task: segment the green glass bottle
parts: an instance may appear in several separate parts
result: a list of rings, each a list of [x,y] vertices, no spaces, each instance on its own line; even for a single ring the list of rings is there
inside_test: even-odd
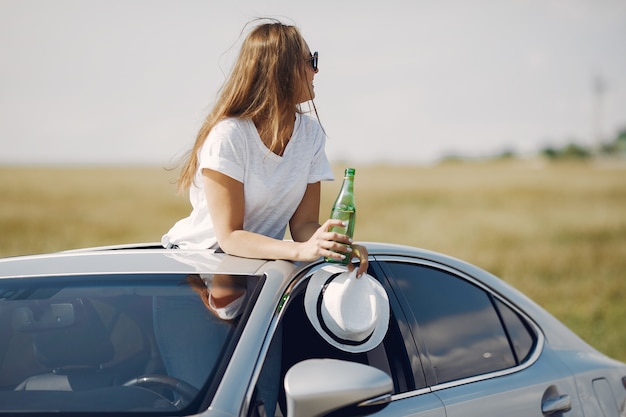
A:
[[[340,226],[332,227],[330,231],[341,233],[353,238],[356,218],[356,208],[354,194],[354,182],[355,168],[346,168],[344,175],[343,184],[332,208],[330,218],[342,220],[346,222],[346,226],[342,227]],[[328,262],[346,264],[351,260],[347,257],[343,260],[338,260],[330,258],[324,258]]]

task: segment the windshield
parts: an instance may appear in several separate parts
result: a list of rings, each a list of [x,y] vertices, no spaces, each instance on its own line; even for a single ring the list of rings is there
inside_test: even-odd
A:
[[[171,412],[182,409],[211,395],[214,390],[259,290],[261,279],[257,276],[146,274],[132,275],[29,278],[0,280],[0,411],[72,411],[76,412],[157,411]]]

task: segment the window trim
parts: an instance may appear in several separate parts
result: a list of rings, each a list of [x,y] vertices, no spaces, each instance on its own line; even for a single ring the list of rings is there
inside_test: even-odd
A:
[[[417,387],[418,385],[415,373],[421,372],[424,379],[424,386],[414,389],[417,391],[429,390],[435,380],[434,371],[425,341],[419,334],[415,334],[410,328],[419,327],[406,299],[403,295],[399,296],[402,292],[397,290],[397,286],[392,272],[382,260],[378,256],[375,263],[377,269],[383,275],[385,282],[385,286],[389,293],[390,301],[393,299],[392,309],[397,310],[397,315],[401,315],[404,324],[401,328],[401,332],[404,339],[410,338],[410,343],[403,343],[409,358],[416,358],[416,360],[410,360],[411,369],[413,373],[413,385]]]
[[[459,270],[443,264],[422,259],[395,255],[374,256],[376,263],[380,265],[391,287],[403,310],[408,306],[408,302],[403,294],[397,290],[397,281],[392,271],[384,266],[385,262],[414,264],[439,270],[446,272],[479,288],[495,299],[500,301],[521,317],[532,328],[536,336],[536,343],[531,352],[523,362],[513,367],[443,383],[436,383],[428,386],[430,393],[453,387],[504,376],[516,373],[530,367],[537,361],[543,350],[545,343],[545,335],[536,322],[523,311],[496,290],[473,277]],[[427,360],[423,361],[424,371],[434,376],[434,372],[427,348],[424,352],[409,352],[409,354],[417,354],[421,357],[425,356]],[[413,314],[405,314],[405,319],[411,323],[411,327],[419,328],[419,325]],[[412,393],[401,393],[402,399],[423,394],[425,389],[420,389]],[[422,342],[421,337],[413,335],[416,342]],[[420,343],[423,349],[425,344]]]

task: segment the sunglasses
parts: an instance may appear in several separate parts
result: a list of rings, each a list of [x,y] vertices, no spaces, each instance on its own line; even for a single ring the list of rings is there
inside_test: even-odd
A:
[[[309,58],[306,60],[311,66],[313,70],[317,72],[318,70],[318,53],[317,51],[315,52],[310,54],[310,58]]]

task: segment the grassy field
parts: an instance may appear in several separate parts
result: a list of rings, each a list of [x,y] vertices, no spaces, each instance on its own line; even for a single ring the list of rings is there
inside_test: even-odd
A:
[[[355,239],[363,241],[372,240],[406,244],[443,252],[473,263],[503,278],[537,301],[594,346],[615,358],[626,361],[626,200],[626,167],[594,163],[546,164],[539,161],[510,161],[494,163],[463,163],[424,167],[382,166],[357,167],[355,187],[358,215]],[[38,253],[91,246],[160,240],[161,235],[178,219],[188,214],[189,206],[185,196],[176,195],[174,185],[176,173],[156,168],[33,168],[0,167],[0,229],[3,239],[0,256]],[[341,180],[323,186],[322,217],[326,215],[340,186]],[[343,166],[336,166],[336,175],[340,179]]]

